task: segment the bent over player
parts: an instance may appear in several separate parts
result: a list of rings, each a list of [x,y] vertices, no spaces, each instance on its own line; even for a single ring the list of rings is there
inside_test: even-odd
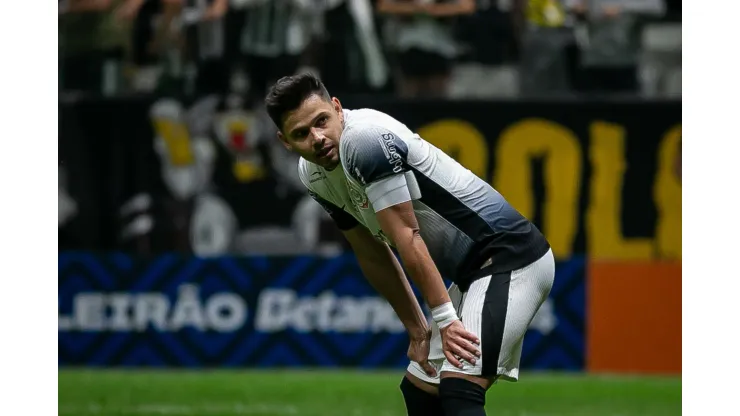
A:
[[[529,325],[552,288],[555,268],[551,247],[537,228],[509,205],[495,189],[392,117],[371,109],[345,110],[338,99],[330,96],[321,81],[309,73],[280,79],[270,90],[265,100],[268,113],[279,129],[278,136],[287,149],[300,155],[299,174],[310,195],[323,206],[349,241],[366,278],[391,305],[408,332],[410,364],[400,386],[409,416],[484,416],[485,394],[496,379],[517,381],[523,338]],[[395,247],[404,266],[432,312],[433,321],[430,329],[402,269],[389,246]],[[454,282],[447,291],[442,276]]]

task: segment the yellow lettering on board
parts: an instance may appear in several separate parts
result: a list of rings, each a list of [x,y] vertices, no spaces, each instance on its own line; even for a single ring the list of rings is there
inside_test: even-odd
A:
[[[655,236],[660,258],[681,259],[682,255],[682,188],[680,180],[677,176],[676,166],[680,152],[680,143],[682,128],[680,124],[669,130],[664,136],[660,144],[658,155],[658,168],[654,190],[654,200],[658,213]]]
[[[581,151],[577,138],[573,132],[556,123],[540,119],[527,119],[514,124],[502,132],[495,155],[496,165],[494,176],[495,188],[524,216],[531,219],[535,212],[535,198],[532,183],[532,159],[545,158],[544,180],[546,188],[543,209],[543,231],[551,245],[554,255],[560,258],[566,258],[572,255],[574,242],[578,227],[578,207],[582,170],[582,160]]]
[[[592,170],[590,190],[591,198],[586,219],[587,241],[588,253],[591,258],[602,260],[643,259],[651,259],[653,251],[653,245],[650,238],[639,238],[627,239],[623,237],[621,215],[622,205],[621,196],[623,185],[623,174],[626,169],[625,152],[625,132],[622,126],[604,122],[594,122],[591,126],[591,147],[590,155]]]
[[[424,126],[418,130],[418,134],[424,139],[452,157],[465,167],[481,178],[485,178],[489,160],[487,144],[485,138],[476,127],[469,123],[461,120],[448,119],[434,122]]]

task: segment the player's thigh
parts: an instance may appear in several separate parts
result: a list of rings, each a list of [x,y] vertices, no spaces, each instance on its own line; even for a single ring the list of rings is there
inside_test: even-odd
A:
[[[437,373],[435,377],[431,377],[427,375],[419,364],[415,362],[410,362],[406,371],[417,379],[425,383],[430,383],[435,385],[439,384],[440,377],[440,373],[445,358],[442,347],[440,331],[436,323],[431,321],[432,336],[430,342],[430,350],[428,358],[429,362],[435,369]],[[449,287],[448,292],[454,307],[457,311],[460,307],[463,299],[463,295],[458,287],[454,284]]]
[[[438,386],[439,384],[439,380],[435,383],[425,381],[420,378],[410,371],[407,370],[405,377],[417,388],[429,394],[437,395],[439,390]],[[439,377],[436,378],[439,379]]]
[[[502,379],[511,381],[518,380],[519,366],[523,338],[533,318],[551,290],[554,277],[554,260],[550,251],[540,259],[521,269],[487,276],[473,282],[464,297],[460,314],[463,325],[470,332],[478,336],[480,340],[481,357],[473,364],[464,361],[462,370],[444,361],[441,371],[461,374],[488,380]]]

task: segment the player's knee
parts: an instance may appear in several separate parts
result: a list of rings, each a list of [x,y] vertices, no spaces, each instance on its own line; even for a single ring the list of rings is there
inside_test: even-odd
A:
[[[423,389],[417,386],[406,375],[401,382],[400,387],[406,406],[408,416],[440,416],[444,415],[439,396]]]
[[[461,378],[448,377],[441,379],[439,390],[439,397],[446,416],[485,416],[485,403],[486,389],[474,382]]]

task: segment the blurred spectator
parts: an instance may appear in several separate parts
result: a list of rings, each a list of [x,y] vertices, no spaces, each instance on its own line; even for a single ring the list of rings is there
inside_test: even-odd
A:
[[[120,88],[121,74],[121,63],[127,52],[129,43],[129,25],[117,18],[112,9],[126,4],[126,0],[59,0],[60,87],[64,90],[110,95],[115,93]]]
[[[570,0],[573,8],[585,23],[579,29],[577,38],[581,55],[580,65],[584,68],[579,79],[583,81],[579,88],[588,92],[605,92],[636,93],[639,86],[637,73],[642,24],[646,17],[662,15],[665,11],[665,0]]]
[[[666,0],[666,11],[665,20],[673,22],[681,22],[682,18],[682,0]]]
[[[311,41],[318,30],[323,9],[323,0],[231,0],[232,8],[244,10],[245,14],[241,40],[241,49],[245,58],[250,90],[254,97],[262,98],[266,92],[268,85],[283,76],[295,73],[304,62],[305,53]]]
[[[480,98],[513,97],[518,95],[519,87],[517,64],[518,64],[518,41],[516,36],[520,31],[515,29],[515,23],[520,23],[512,18],[512,0],[477,0],[476,12],[471,15],[459,17],[456,33],[462,48],[461,54],[452,70],[449,95],[452,98]]]
[[[124,74],[131,88],[136,91],[153,91],[160,73],[159,58],[155,45],[155,38],[156,28],[162,16],[162,0],[126,0],[116,11],[116,16],[118,20],[130,25],[131,31],[129,35],[131,44],[129,58]]]
[[[321,64],[320,68],[323,80],[329,90],[340,94],[347,93],[359,93],[379,90],[389,85],[389,71],[376,28],[374,10],[371,0],[324,0],[325,8],[324,22],[322,33]]]
[[[384,38],[392,53],[395,62],[396,88],[400,97],[439,97],[446,96],[453,63],[460,53],[460,49],[454,37],[454,21],[456,16],[472,14],[476,8],[475,0],[379,0],[377,8],[379,13],[387,15]]]
[[[536,96],[558,94],[566,94],[572,91],[571,76],[568,51],[572,49],[575,42],[572,25],[572,20],[566,3],[561,0],[514,0],[513,13],[518,34],[521,40],[520,85],[521,93],[526,96]]]
[[[128,65],[124,69],[124,76],[130,82],[132,77],[136,75],[136,69],[147,64],[148,52],[148,38],[151,38],[152,26],[151,17],[158,11],[159,2],[155,0],[126,0],[115,12],[118,21],[126,23],[131,29],[129,34],[130,46]]]
[[[669,97],[680,98],[682,91],[682,47],[681,24],[669,21],[675,19],[675,15],[669,17],[665,21],[648,23],[642,31],[641,48],[639,62],[639,78],[641,89],[641,94],[645,97]]]
[[[190,79],[195,81],[194,90],[188,91],[200,95],[215,93],[227,93],[229,86],[231,74],[230,68],[225,56],[225,15],[228,9],[228,0],[174,0],[180,3],[181,12],[180,17],[183,26],[185,41],[185,54],[188,65],[188,74]]]

